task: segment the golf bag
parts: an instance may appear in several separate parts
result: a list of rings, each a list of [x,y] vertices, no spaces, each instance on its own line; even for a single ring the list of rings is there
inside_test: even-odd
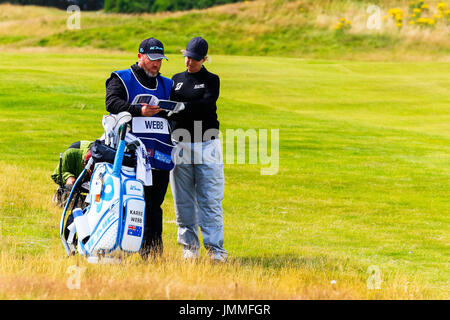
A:
[[[113,163],[105,162],[96,162],[90,182],[89,193],[85,200],[88,205],[85,209],[75,208],[68,215],[68,208],[73,191],[84,176],[87,170],[96,160],[92,157],[84,170],[77,179],[62,214],[60,224],[60,236],[67,255],[78,253],[87,257],[100,257],[115,252],[135,253],[139,251],[143,239],[145,211],[144,187],[142,182],[136,179],[136,170],[132,167],[126,167],[122,165],[126,146],[125,138],[129,124],[120,125],[119,135],[120,139],[118,144]],[[69,215],[74,217],[70,223]]]

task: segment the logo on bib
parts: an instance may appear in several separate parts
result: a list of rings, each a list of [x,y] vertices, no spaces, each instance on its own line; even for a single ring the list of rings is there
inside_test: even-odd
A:
[[[177,83],[176,88],[175,86],[175,90],[180,90],[181,86],[182,88],[183,83],[181,82],[182,83]]]
[[[198,84],[194,86],[194,90],[195,89],[205,88],[205,85],[203,84]]]

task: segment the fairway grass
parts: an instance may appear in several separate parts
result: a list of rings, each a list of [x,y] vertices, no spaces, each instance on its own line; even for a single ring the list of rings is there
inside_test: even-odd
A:
[[[197,263],[182,261],[180,248],[176,245],[176,227],[172,196],[169,188],[164,205],[164,254],[161,259],[144,262],[135,254],[119,265],[90,265],[81,257],[66,258],[59,237],[59,219],[62,211],[50,203],[56,185],[49,179],[61,153],[75,140],[94,140],[102,135],[101,117],[106,113],[104,102],[104,82],[112,71],[129,67],[136,59],[135,54],[80,50],[74,53],[30,52],[0,52],[0,225],[0,299],[448,299],[450,275],[449,269],[450,147],[450,63],[416,62],[367,62],[213,55],[206,67],[221,77],[221,94],[217,105],[225,151],[227,147],[226,129],[279,130],[279,169],[276,175],[261,175],[260,171],[269,165],[225,163],[226,184],[224,201],[225,247],[229,252],[229,261],[223,265],[209,263],[203,250]],[[162,74],[170,77],[184,68],[182,55],[169,55],[169,62],[163,62]],[[70,288],[72,266],[80,267],[80,288]]]

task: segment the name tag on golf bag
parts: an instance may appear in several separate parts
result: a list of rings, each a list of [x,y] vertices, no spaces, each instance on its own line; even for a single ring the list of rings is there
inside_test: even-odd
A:
[[[100,251],[105,253],[109,253],[119,249],[131,253],[139,251],[142,243],[145,219],[145,210],[144,187],[142,183],[136,179],[136,175],[135,170],[128,170],[122,168],[119,178],[112,174],[113,168],[113,164],[102,162],[104,163],[97,163],[91,178],[89,198],[90,204],[84,211],[90,235],[85,242],[79,242],[78,249],[79,253],[85,255],[95,255]]]

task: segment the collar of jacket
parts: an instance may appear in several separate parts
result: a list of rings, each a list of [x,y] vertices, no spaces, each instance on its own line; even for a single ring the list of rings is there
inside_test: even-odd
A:
[[[188,76],[196,77],[201,76],[208,73],[208,71],[204,65],[203,64],[201,68],[198,72],[194,73],[189,73],[186,69],[185,74]]]
[[[151,89],[156,88],[156,78],[158,76],[160,75],[159,71],[156,77],[148,76],[144,69],[140,67],[139,66],[137,62],[135,64],[131,66],[131,68],[138,79],[143,85]]]

